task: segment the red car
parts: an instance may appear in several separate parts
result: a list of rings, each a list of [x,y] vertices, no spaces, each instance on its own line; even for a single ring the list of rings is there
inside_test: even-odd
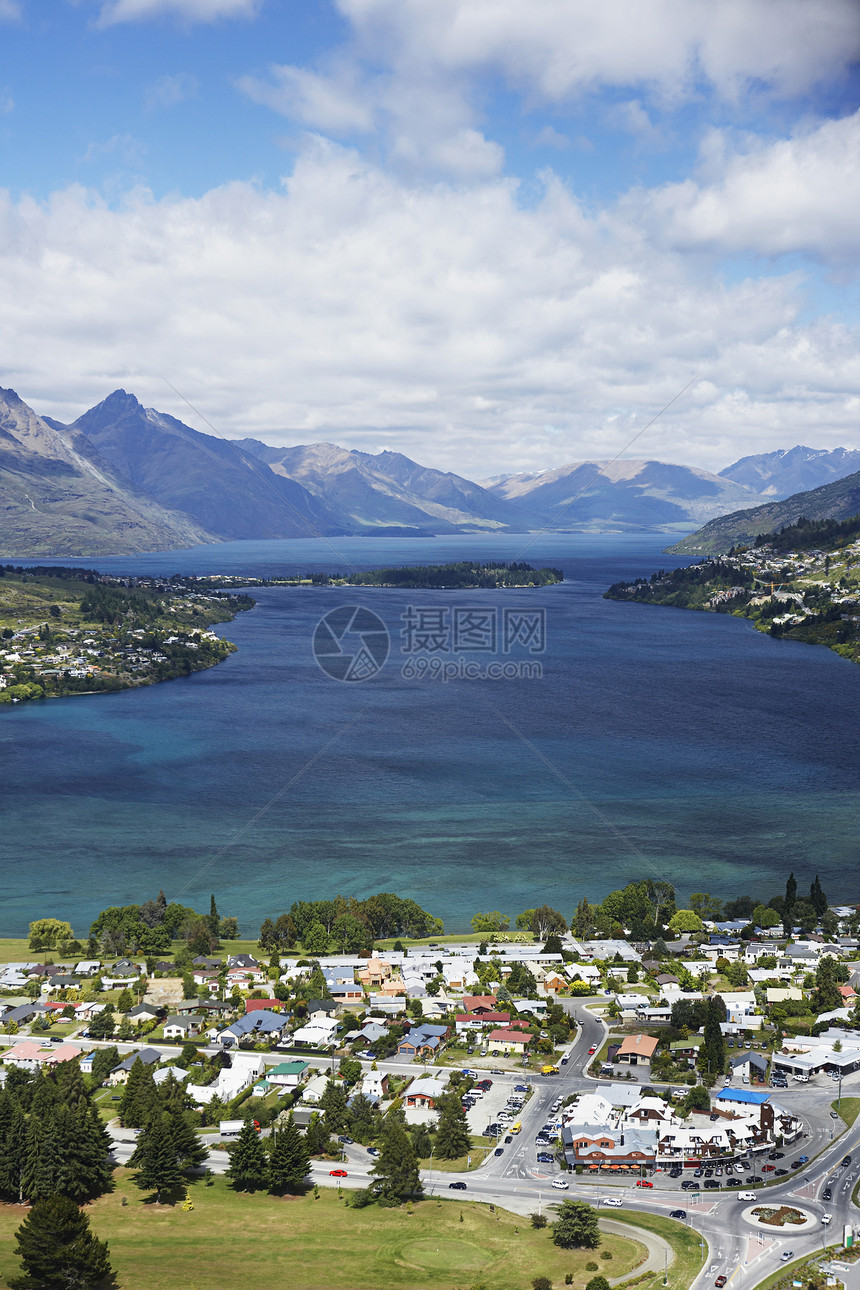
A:
[[[775,1170],[775,1166],[769,1164],[762,1166],[762,1172],[772,1172]]]
[[[726,1275],[721,1275],[716,1278],[715,1283],[715,1287],[717,1287],[717,1290],[722,1290],[722,1287],[726,1285],[727,1279]]]
[[[649,1188],[653,1188],[653,1184],[651,1181],[643,1179],[638,1179],[636,1183],[636,1187]]]
[[[597,1047],[596,1045],[592,1045],[589,1049],[588,1051],[588,1055],[595,1055],[593,1054],[597,1051]]]
[[[330,1177],[344,1178],[348,1177],[347,1171],[342,1169],[334,1169],[330,1171]]]

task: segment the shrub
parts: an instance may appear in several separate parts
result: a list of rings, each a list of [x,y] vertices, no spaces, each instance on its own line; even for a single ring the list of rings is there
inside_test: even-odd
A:
[[[608,1280],[602,1276],[595,1276],[590,1279],[586,1286],[586,1290],[610,1290],[610,1286]]]
[[[590,1260],[585,1266],[586,1271],[598,1271],[598,1264]]]
[[[552,1283],[549,1278],[542,1276],[532,1279],[532,1284],[533,1290],[552,1290]]]
[[[600,1255],[601,1260],[612,1260],[613,1256],[612,1252],[608,1250],[603,1250]]]
[[[530,1222],[533,1229],[542,1229],[546,1227],[548,1222],[546,1216],[535,1212],[530,1215]]]

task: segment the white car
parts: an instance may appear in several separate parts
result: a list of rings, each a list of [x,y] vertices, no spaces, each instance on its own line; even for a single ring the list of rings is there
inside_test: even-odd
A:
[[[622,1207],[623,1201],[617,1197],[603,1197],[602,1202],[604,1205],[612,1207]]]
[[[831,1223],[832,1219],[832,1214],[826,1213],[821,1217],[821,1224],[827,1225]]]
[[[568,1189],[569,1185],[567,1181],[561,1178],[556,1178],[552,1180],[552,1187],[556,1189]]]
[[[751,1191],[738,1192],[738,1200],[747,1202],[757,1200],[756,1193]]]

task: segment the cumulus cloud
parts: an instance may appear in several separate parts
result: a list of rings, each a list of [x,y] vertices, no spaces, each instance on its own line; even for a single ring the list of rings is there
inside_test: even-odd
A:
[[[599,86],[649,86],[670,97],[689,96],[703,81],[730,100],[754,83],[782,95],[800,94],[849,67],[860,51],[860,14],[853,0],[692,0],[607,0],[598,6],[591,0],[489,0],[396,0],[336,0],[368,51],[387,50],[391,63],[432,65],[449,70],[492,68],[548,100],[557,101]]]
[[[125,22],[132,22],[167,16],[174,17],[190,22],[211,22],[226,18],[252,18],[259,9],[261,0],[105,0],[100,9],[99,22],[103,27]]]
[[[171,108],[195,96],[198,89],[197,79],[191,73],[182,72],[162,75],[146,89],[144,96],[144,106],[148,111],[152,111]]]
[[[22,9],[19,0],[0,0],[0,21],[12,21],[16,22],[20,20],[22,16]]]
[[[238,77],[237,86],[255,101],[313,128],[338,134],[349,134],[369,131],[376,124],[373,101],[358,85],[355,70],[346,65],[340,76],[330,74],[326,75],[293,65],[279,65],[271,68],[269,80],[253,76]]]
[[[733,156],[725,137],[718,132],[706,142],[707,168],[721,172],[709,183],[691,179],[665,187],[651,199],[650,212],[655,230],[675,246],[712,248],[722,252],[745,253],[751,251],[770,256],[791,252],[808,252],[829,261],[855,258],[860,246],[860,110],[851,116],[826,122],[793,137],[772,142],[751,141],[748,150]]]
[[[187,419],[188,413],[159,378],[162,373],[224,433],[292,443],[327,438],[365,449],[394,446],[425,462],[479,476],[615,452],[694,375],[699,383],[636,446],[635,453],[720,467],[749,449],[849,440],[856,428],[860,389],[857,336],[843,325],[802,321],[802,282],[795,274],[725,285],[692,257],[653,242],[642,228],[585,214],[565,185],[547,173],[541,198],[523,208],[514,182],[493,176],[474,184],[410,184],[366,163],[353,152],[317,140],[308,146],[280,193],[234,183],[193,198],[154,199],[138,192],[119,210],[79,187],[57,193],[47,204],[6,199],[0,205],[0,340],[7,384],[36,406],[65,420],[121,384],[149,403]]]

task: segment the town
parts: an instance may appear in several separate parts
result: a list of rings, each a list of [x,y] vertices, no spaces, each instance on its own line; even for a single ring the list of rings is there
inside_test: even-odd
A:
[[[445,937],[438,922],[413,903],[385,894],[363,902],[311,901],[264,922],[258,942],[240,941],[236,919],[201,915],[164,899],[102,911],[84,948],[67,922],[45,917],[30,924],[31,955],[0,967],[0,1068],[8,1091],[76,1066],[106,1132],[110,1165],[166,1199],[192,1195],[196,1179],[222,1176],[229,1187],[277,1190],[279,1143],[292,1142],[291,1189],[334,1187],[356,1205],[409,1203],[421,1193],[461,1195],[533,1216],[542,1191],[571,1194],[593,1209],[662,1213],[682,1224],[698,1219],[703,1251],[729,1221],[734,1257],[745,1247],[746,1229],[779,1208],[798,1213],[784,1233],[801,1247],[798,1226],[833,1228],[843,1258],[853,1247],[854,1223],[848,1208],[854,1124],[860,1104],[860,917],[856,906],[830,906],[816,878],[805,900],[791,874],[784,894],[766,905],[741,897],[724,905],[709,893],[694,893],[683,910],[661,883],[633,883],[593,906],[583,900],[570,922],[547,905],[522,912],[514,926],[499,912],[475,914],[470,937]],[[182,1108],[184,1143],[161,1172],[147,1161],[161,1106]],[[352,951],[333,952],[346,926],[382,909],[401,930]],[[785,1244],[771,1241],[761,1256],[763,1270],[784,1261]],[[414,940],[405,925],[437,934]],[[642,935],[649,919],[661,935]],[[150,951],[127,952],[142,940]]]

